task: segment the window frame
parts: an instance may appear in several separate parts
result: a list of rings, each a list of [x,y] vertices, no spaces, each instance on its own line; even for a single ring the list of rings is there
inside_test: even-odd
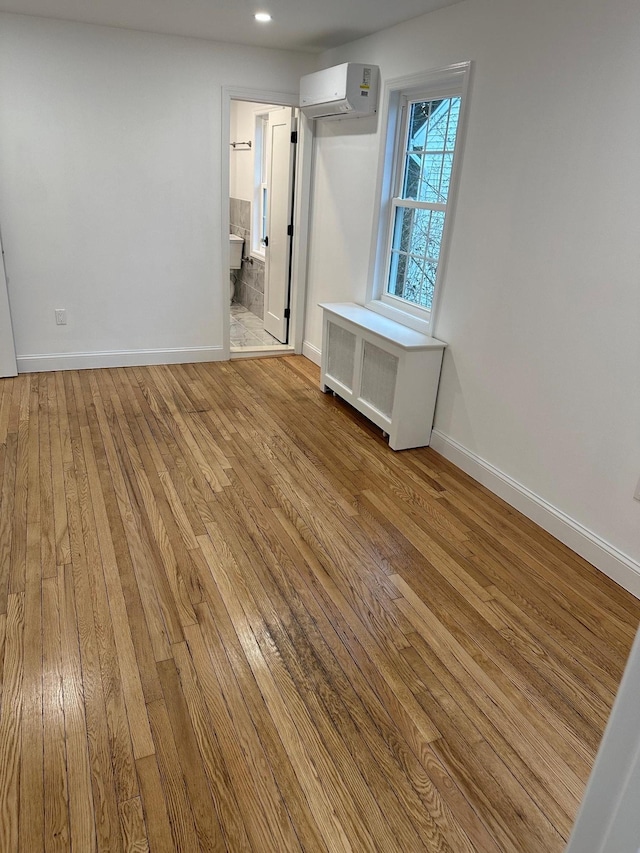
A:
[[[471,62],[463,62],[440,69],[386,81],[381,126],[377,192],[366,307],[424,333],[433,334],[443,284],[445,276],[458,189],[465,129],[471,68]],[[428,101],[459,96],[461,100],[449,191],[434,294],[430,310],[387,292],[396,205],[394,193],[401,183],[405,156],[403,145],[406,133],[406,123],[403,119],[406,104],[420,100]]]
[[[264,242],[260,235],[262,231],[262,223],[265,216],[264,205],[265,195],[268,191],[267,172],[266,165],[268,161],[268,134],[265,130],[265,125],[268,125],[268,117],[270,110],[262,107],[255,110],[254,147],[254,168],[251,241],[251,255],[260,260],[265,261],[266,255]]]

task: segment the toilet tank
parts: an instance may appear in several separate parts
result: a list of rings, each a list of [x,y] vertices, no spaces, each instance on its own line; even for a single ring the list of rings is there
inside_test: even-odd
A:
[[[231,234],[229,235],[230,249],[230,269],[241,269],[244,242],[243,238],[236,235]]]

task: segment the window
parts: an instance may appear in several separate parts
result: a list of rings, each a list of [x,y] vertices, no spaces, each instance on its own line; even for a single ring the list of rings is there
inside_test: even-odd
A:
[[[381,152],[380,203],[374,257],[372,302],[367,306],[423,331],[429,331],[446,260],[446,245],[451,221],[451,203],[460,156],[459,141],[469,64],[465,63],[445,70],[387,83],[386,100],[387,131]]]
[[[403,110],[405,114],[403,156],[397,160],[401,163],[396,196],[392,200],[393,209],[389,275],[387,282],[387,293],[429,310],[432,306],[437,278],[451,177],[461,97],[445,99],[406,101]]]
[[[252,233],[252,253],[264,259],[265,253],[265,245],[268,202],[268,189],[267,185],[268,175],[267,169],[268,159],[268,113],[256,114],[255,143],[255,156],[254,160],[255,168],[254,193],[254,219]]]

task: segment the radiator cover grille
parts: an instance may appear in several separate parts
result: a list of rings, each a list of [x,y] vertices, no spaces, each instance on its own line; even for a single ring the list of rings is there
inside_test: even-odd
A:
[[[364,343],[362,369],[360,398],[390,419],[392,414],[398,367],[398,358],[394,355],[381,349],[366,340]]]
[[[328,353],[327,374],[337,380],[352,392],[353,389],[354,370],[355,364],[356,335],[337,325],[328,323]]]

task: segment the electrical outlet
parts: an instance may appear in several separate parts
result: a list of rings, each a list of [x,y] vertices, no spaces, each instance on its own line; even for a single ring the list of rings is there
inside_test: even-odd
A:
[[[55,309],[55,319],[57,325],[67,325],[66,309]]]
[[[634,495],[634,499],[640,501],[640,480],[639,478]],[[640,853],[640,847],[638,852],[639,853]]]

